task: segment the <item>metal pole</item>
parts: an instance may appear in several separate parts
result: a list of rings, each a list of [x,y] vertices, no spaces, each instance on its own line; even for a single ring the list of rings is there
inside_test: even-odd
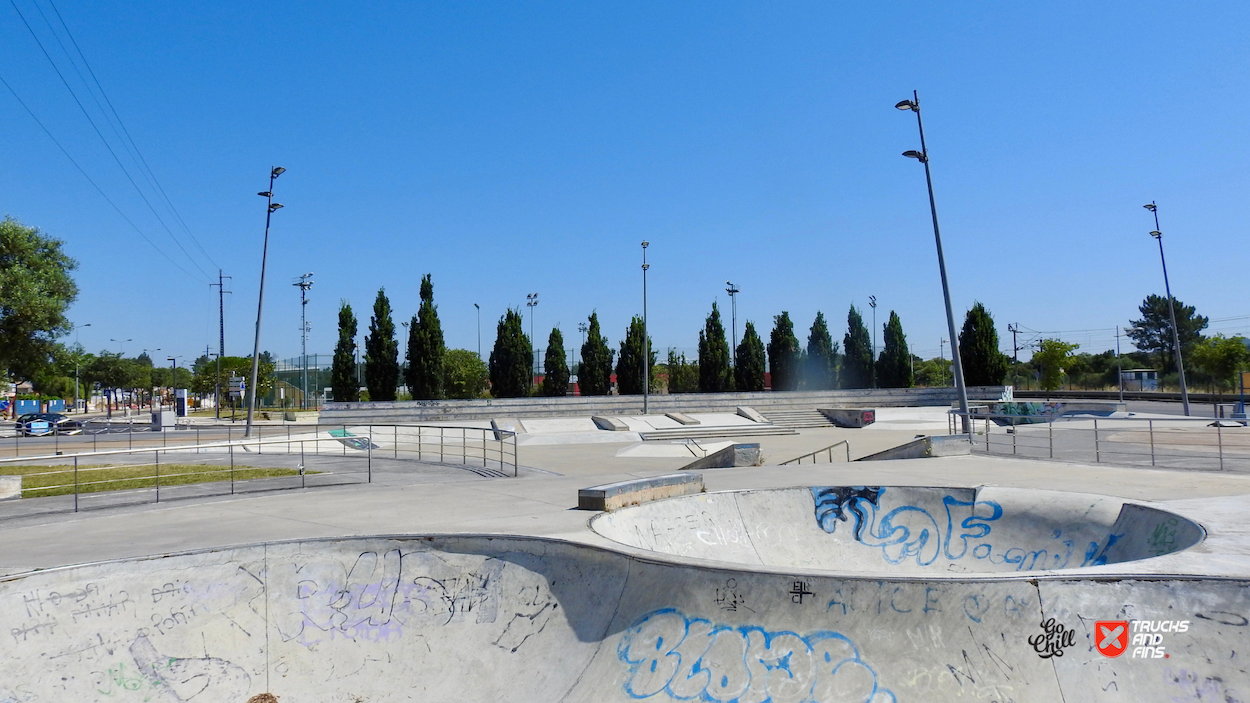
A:
[[[154,452],[155,456],[156,490],[156,502],[159,503],[160,495],[160,474],[159,451]]]
[[[1054,459],[1053,432],[1053,419],[1047,422],[1048,428],[1048,436],[1049,454],[1049,458]]]
[[[234,447],[231,443],[229,446],[230,473],[231,495],[233,495],[235,491],[234,481],[235,481]]]
[[[1179,332],[1175,316],[1174,303],[1170,290],[1162,241],[1162,236],[1159,226],[1156,204],[1152,201],[1149,205],[1145,206],[1154,215],[1156,229],[1150,233],[1158,242],[1161,258],[1162,269],[1165,281],[1165,292],[1167,296],[1174,343],[1175,355],[1184,412],[1186,416],[1190,416],[1190,409],[1182,358],[1181,345],[1179,339]]]
[[[1096,457],[1096,463],[1100,463],[1100,447],[1099,443],[1098,432],[1097,419],[1094,419],[1093,423],[1094,427],[1094,438]]]
[[[875,313],[877,305],[876,296],[869,296],[870,303],[869,304],[872,310],[873,327],[872,342],[872,362],[870,366],[871,372],[872,386],[875,390],[877,386],[877,381],[875,373],[875,366],[877,359],[876,334],[876,322]]]
[[[1119,388],[1119,402],[1124,403],[1124,384],[1120,346],[1120,329],[1117,324],[1116,331],[1116,350],[1117,368],[1119,380],[1118,384]]]
[[[1153,420],[1149,420],[1148,423],[1151,451],[1152,466],[1156,465],[1155,455],[1155,451],[1153,431]]]
[[[78,495],[79,491],[78,468],[78,458],[76,455],[74,458],[74,509],[76,513],[78,510]]]
[[[271,216],[276,209],[272,200],[274,179],[286,170],[280,167],[274,167],[271,171],[269,189],[262,194],[267,200],[267,209],[266,222],[262,253],[262,262],[258,300],[258,309],[253,350],[248,403],[248,409],[246,421],[245,437],[250,437],[256,403],[259,355],[259,339],[262,319],[264,284],[267,259],[267,249]]]
[[[726,281],[727,286],[726,290],[731,300],[731,341],[733,345],[731,352],[731,357],[735,369],[737,365],[736,314],[736,295],[741,291],[738,287],[730,281]]]
[[[921,144],[920,159],[924,165],[940,272],[949,333],[952,345],[952,362],[964,431],[968,431],[969,412],[967,395],[957,340],[955,320],[953,315],[937,212],[931,176],[931,171],[923,127],[917,90],[913,92],[913,100],[907,108],[912,110],[916,113]],[[898,106],[903,107],[905,101]]]
[[[367,459],[368,483],[372,483],[372,426],[370,426],[370,431],[367,440]]]
[[[642,364],[644,406],[643,411],[644,416],[649,413],[649,360],[650,352],[649,339],[647,331],[647,272],[650,266],[646,261],[646,251],[650,242],[644,240],[641,245],[643,260],[642,266],[643,280],[643,327],[644,349]]]
[[[482,360],[481,347],[481,335],[480,312],[480,305],[474,302],[474,306],[476,310],[477,324],[477,349],[479,360]]]

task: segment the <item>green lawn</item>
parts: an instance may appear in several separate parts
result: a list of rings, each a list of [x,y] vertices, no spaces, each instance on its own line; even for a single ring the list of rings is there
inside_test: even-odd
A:
[[[156,486],[155,464],[148,463],[139,465],[102,465],[80,466],[78,470],[78,493],[84,493],[141,488],[151,488]],[[0,469],[0,474],[23,475],[22,498],[74,494],[74,466],[55,465],[51,466],[6,466]],[[166,486],[210,482],[231,481],[231,472],[228,466],[196,464],[162,464],[160,466],[160,486]],[[299,475],[298,470],[236,466],[233,472],[233,480],[240,480]]]

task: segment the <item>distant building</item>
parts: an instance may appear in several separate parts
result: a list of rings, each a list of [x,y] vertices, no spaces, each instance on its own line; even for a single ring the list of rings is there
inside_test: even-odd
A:
[[[1121,371],[1121,380],[1125,390],[1154,391],[1158,389],[1158,371],[1151,369],[1126,369]]]

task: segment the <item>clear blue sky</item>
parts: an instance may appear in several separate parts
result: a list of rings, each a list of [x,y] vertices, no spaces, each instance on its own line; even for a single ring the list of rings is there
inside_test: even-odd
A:
[[[819,309],[840,343],[848,306],[879,298],[878,324],[897,309],[914,351],[932,357],[946,332],[922,167],[899,153],[918,147],[915,119],[892,105],[920,90],[957,317],[976,299],[990,307],[1009,351],[1008,322],[1061,335],[1088,351],[1107,350],[1146,294],[1162,293],[1162,277],[1145,202],[1158,200],[1173,292],[1228,333],[1250,333],[1250,306],[1243,299],[1249,183],[1250,5],[1243,3],[870,3],[859,9],[844,3],[127,3],[62,0],[56,6],[148,164],[206,255],[162,206],[99,113],[43,18],[61,31],[49,0],[14,0],[185,250],[161,226],[113,161],[11,5],[0,5],[0,74],[107,194],[185,273],[145,242],[90,185],[7,91],[0,87],[0,210],[62,239],[79,264],[80,298],[70,311],[88,350],[154,348],[192,359],[217,340],[216,296],[201,271],[228,274],[227,354],[249,354],[255,317],[267,173],[283,165],[271,235],[262,347],[286,358],[299,353],[299,274],[312,271],[310,352],[332,350],[339,299],[351,301],[365,332],[377,287],[386,286],[400,323],[415,312],[420,274],[431,273],[448,346],[476,349],[475,302],[481,304],[484,353],[504,309],[540,292],[535,321],[541,343],[557,322],[574,347],[579,323],[595,308],[614,347],[641,306],[640,241],[650,240],[649,314],[655,346],[690,348],[714,299],[728,312],[725,279],[739,283],[738,329],[753,319],[765,337],[775,314],[788,309],[802,339]]]

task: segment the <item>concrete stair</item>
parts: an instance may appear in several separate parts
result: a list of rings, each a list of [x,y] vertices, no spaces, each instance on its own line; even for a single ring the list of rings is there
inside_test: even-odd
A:
[[[786,409],[784,410],[767,410],[764,414],[775,426],[799,429],[806,428],[832,427],[837,426],[817,409]]]
[[[645,441],[685,439],[730,438],[761,436],[793,435],[799,433],[795,429],[788,427],[779,427],[772,425],[744,425],[701,428],[695,426],[639,432],[641,439]]]

